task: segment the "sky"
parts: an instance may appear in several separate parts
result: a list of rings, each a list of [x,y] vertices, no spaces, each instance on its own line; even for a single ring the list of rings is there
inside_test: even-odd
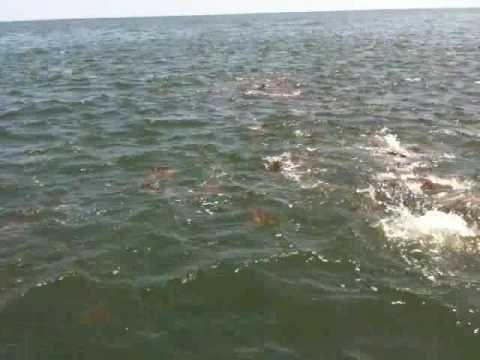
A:
[[[0,0],[0,21],[73,18],[123,17],[142,16],[191,15],[276,12],[317,11],[371,9],[420,8],[465,7],[480,7],[480,0]]]

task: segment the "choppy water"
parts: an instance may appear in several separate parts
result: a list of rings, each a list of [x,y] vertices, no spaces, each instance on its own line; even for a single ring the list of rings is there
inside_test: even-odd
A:
[[[477,225],[480,206],[480,10],[373,12],[14,23],[0,23],[0,359],[478,359],[480,355],[480,245]]]

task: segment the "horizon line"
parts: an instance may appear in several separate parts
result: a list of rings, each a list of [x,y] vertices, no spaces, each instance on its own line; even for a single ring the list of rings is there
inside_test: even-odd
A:
[[[35,18],[27,19],[5,20],[0,19],[0,23],[29,22],[63,21],[82,20],[106,20],[139,19],[165,18],[186,17],[204,17],[227,16],[258,15],[296,14],[329,13],[343,12],[394,11],[411,11],[434,10],[479,10],[480,6],[476,7],[468,6],[463,7],[441,7],[397,8],[383,8],[361,9],[343,9],[321,10],[288,11],[272,11],[225,13],[186,14],[176,14],[137,16],[127,16],[99,17],[83,17],[49,18]]]

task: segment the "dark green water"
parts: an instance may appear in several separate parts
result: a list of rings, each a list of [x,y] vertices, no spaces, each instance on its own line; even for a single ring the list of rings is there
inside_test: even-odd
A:
[[[480,175],[480,10],[365,12],[212,17],[0,23],[0,359],[70,360],[111,359],[480,359],[480,265],[477,224],[480,204],[477,182]]]

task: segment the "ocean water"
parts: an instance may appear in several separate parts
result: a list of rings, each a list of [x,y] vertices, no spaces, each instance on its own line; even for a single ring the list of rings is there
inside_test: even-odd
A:
[[[480,213],[480,10],[422,11],[391,11],[0,23],[0,359],[70,360],[113,359],[328,359],[356,360],[389,359],[480,359],[480,237],[477,225]]]

